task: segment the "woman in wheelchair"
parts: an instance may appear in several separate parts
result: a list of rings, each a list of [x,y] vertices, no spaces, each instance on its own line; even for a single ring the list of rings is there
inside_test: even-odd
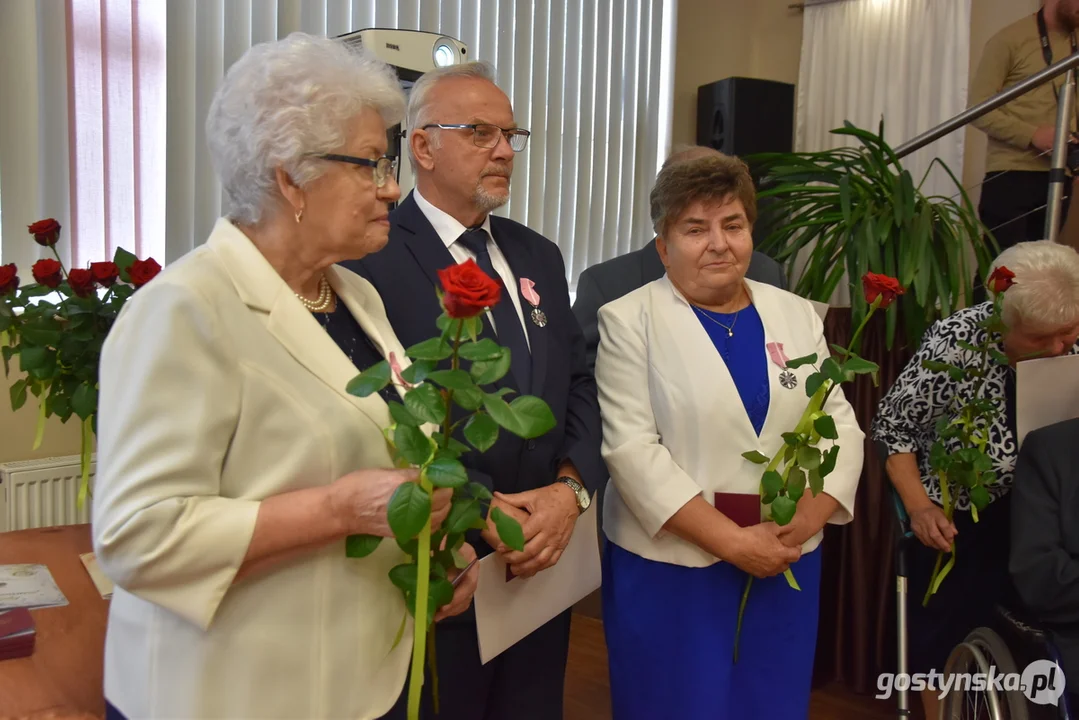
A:
[[[949,523],[942,510],[940,483],[929,465],[929,451],[936,439],[937,421],[953,414],[959,404],[952,401],[973,393],[972,383],[953,380],[947,373],[925,370],[921,362],[929,360],[969,367],[979,358],[959,343],[979,344],[985,337],[979,322],[991,314],[992,302],[985,302],[959,311],[929,327],[917,352],[880,403],[872,428],[872,438],[887,447],[886,471],[904,505],[919,544],[911,548],[907,558],[910,587],[908,607],[909,673],[943,671],[950,652],[975,628],[991,623],[997,603],[1008,604],[1011,592],[1008,574],[1010,519],[1010,497],[1017,452],[1015,424],[1015,361],[1033,356],[1043,357],[1079,353],[1079,255],[1071,248],[1046,241],[1020,243],[1001,253],[994,265],[1008,267],[1015,275],[1015,285],[1004,295],[1003,314],[1008,329],[998,347],[1011,360],[1008,366],[992,365],[984,382],[986,392],[1003,399],[1006,410],[990,430],[988,452],[999,480],[989,488],[992,503],[972,522],[970,499],[964,493],[955,498],[954,519]],[[953,569],[924,608],[923,601],[938,551],[949,551],[954,541],[957,560]],[[938,718],[939,704],[936,693],[926,690],[921,696],[928,718]]]
[[[1015,469],[1012,505],[1012,539],[1009,566],[1012,580],[1020,599],[1034,622],[1048,633],[1059,654],[1070,698],[1068,704],[1072,712],[1079,711],[1079,569],[1079,418],[1044,427],[1028,434],[1023,443]]]

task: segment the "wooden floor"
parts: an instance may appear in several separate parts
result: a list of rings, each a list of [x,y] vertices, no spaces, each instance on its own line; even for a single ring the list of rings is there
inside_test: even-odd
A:
[[[607,658],[601,620],[576,612],[573,618],[565,694],[565,720],[607,720],[611,718]],[[852,694],[838,685],[813,692],[809,720],[894,720],[896,711],[890,703]]]

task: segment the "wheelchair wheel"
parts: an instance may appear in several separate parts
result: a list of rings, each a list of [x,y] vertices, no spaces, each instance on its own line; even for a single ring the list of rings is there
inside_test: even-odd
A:
[[[998,691],[991,685],[983,689],[956,684],[944,699],[942,710],[942,720],[1028,720],[1026,700],[1019,692]],[[981,627],[974,630],[967,637],[950,655],[944,671],[945,677],[954,673],[990,675],[991,668],[996,675],[1018,672],[1013,658],[1007,647],[998,634],[989,628]]]

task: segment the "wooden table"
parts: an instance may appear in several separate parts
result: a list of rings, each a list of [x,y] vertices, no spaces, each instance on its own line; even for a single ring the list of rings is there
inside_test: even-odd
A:
[[[78,556],[92,550],[89,524],[0,533],[0,564],[34,563],[46,565],[70,604],[64,607],[31,610],[37,629],[36,647],[31,657],[0,661],[0,720],[104,717],[103,674],[104,641],[107,621],[108,600],[103,600]]]

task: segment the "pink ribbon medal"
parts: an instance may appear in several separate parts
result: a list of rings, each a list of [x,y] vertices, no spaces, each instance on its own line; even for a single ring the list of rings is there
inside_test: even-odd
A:
[[[407,389],[411,389],[415,386],[404,379],[402,375],[402,370],[400,362],[394,352],[389,352],[389,363],[395,382]]]
[[[520,290],[521,294],[533,307],[530,316],[534,324],[541,328],[546,326],[547,322],[547,318],[544,312],[539,308],[540,298],[539,294],[535,290],[535,282],[523,276],[520,280]]]
[[[798,380],[794,373],[787,367],[788,359],[784,351],[782,343],[771,342],[766,344],[766,348],[772,362],[781,368],[779,379],[782,386],[787,389],[792,389],[796,388],[798,384]]]

